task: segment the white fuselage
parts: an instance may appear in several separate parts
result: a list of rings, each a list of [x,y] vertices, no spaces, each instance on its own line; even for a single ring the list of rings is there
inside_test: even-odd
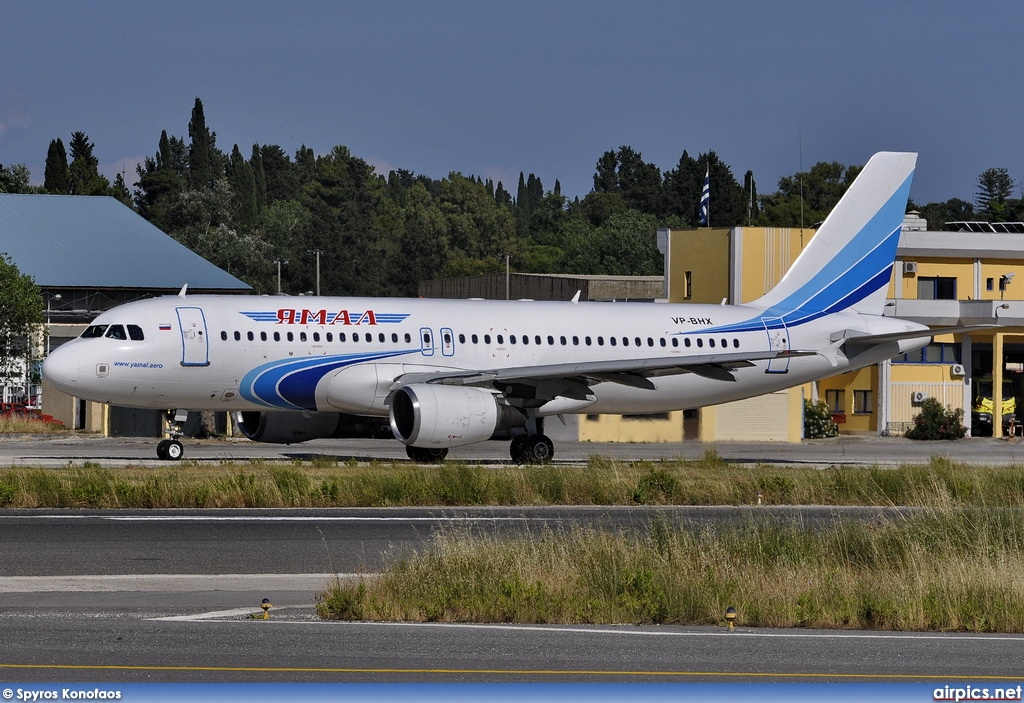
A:
[[[861,367],[926,344],[928,336],[879,344],[850,359],[840,348],[837,330],[876,334],[928,329],[906,321],[844,311],[786,326],[770,312],[747,306],[687,304],[467,301],[412,299],[221,296],[170,296],[123,305],[100,315],[93,323],[93,336],[73,340],[56,349],[45,362],[44,375],[62,391],[81,398],[123,406],[166,409],[343,412],[371,416],[388,415],[387,398],[397,377],[441,369],[481,371],[615,360],[663,359],[792,351],[806,354],[763,360],[732,370],[734,381],[688,372],[652,377],[653,388],[608,381],[592,383],[587,400],[554,399],[541,408],[541,415],[565,412],[612,413],[650,413],[699,407],[762,394]]]

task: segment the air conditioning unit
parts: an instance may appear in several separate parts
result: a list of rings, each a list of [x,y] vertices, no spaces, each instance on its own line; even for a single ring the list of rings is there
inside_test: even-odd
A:
[[[912,403],[917,404],[923,403],[928,397],[927,393],[920,391],[912,392],[911,397]]]
[[[965,375],[965,370],[963,365],[959,364],[954,364],[950,366],[950,371],[952,376],[959,376],[961,377]]]
[[[903,274],[916,274],[918,269],[918,263],[913,261],[903,261]]]

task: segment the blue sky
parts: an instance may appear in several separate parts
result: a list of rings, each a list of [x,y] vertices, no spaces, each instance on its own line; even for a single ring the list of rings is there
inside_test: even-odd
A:
[[[1019,1],[803,0],[705,2],[673,1],[361,2],[265,2],[37,1],[4,3],[0,56],[0,164],[26,163],[40,184],[48,142],[78,130],[88,133],[105,174],[124,171],[131,185],[136,162],[155,153],[161,129],[185,138],[194,97],[201,98],[218,146],[227,153],[236,142],[247,156],[253,143],[278,144],[291,154],[304,143],[320,154],[341,143],[382,172],[401,167],[440,179],[453,171],[503,181],[513,192],[520,171],[536,173],[549,190],[559,178],[564,195],[583,196],[592,188],[595,163],[603,152],[627,144],[664,170],[674,168],[684,148],[692,156],[714,149],[738,179],[753,169],[760,193],[775,191],[779,178],[823,160],[862,165],[878,149],[920,151],[912,198],[921,204],[956,197],[972,200],[978,174],[989,167],[1005,167],[1016,180],[1024,181],[1021,37],[1024,7]]]

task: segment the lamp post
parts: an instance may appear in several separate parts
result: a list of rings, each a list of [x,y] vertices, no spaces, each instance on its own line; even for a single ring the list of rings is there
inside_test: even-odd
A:
[[[512,255],[510,252],[497,255],[500,260],[503,256],[505,260],[505,284],[506,300],[510,300],[510,259]]]
[[[61,300],[62,296],[58,293],[48,297],[47,302],[47,315],[46,338],[46,355],[49,355],[51,347],[50,341],[51,331],[51,302],[54,300]]]
[[[313,250],[309,250],[308,253],[315,254],[316,262],[315,270],[316,280],[315,294],[318,298],[320,295],[320,257],[322,250],[317,249]]]
[[[277,265],[277,295],[282,295],[281,274],[281,269],[282,265],[288,265],[289,261],[286,259],[276,259],[272,262]]]

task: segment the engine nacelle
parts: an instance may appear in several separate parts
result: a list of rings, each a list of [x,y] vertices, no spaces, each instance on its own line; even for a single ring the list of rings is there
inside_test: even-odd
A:
[[[489,439],[495,432],[525,425],[527,416],[516,408],[498,403],[496,395],[482,388],[424,384],[413,384],[396,389],[390,399],[390,425],[395,437],[407,445],[426,448],[456,447]]]
[[[361,437],[377,438],[390,436],[383,418],[369,418],[340,413],[294,412],[273,412],[243,411],[235,414],[236,425],[246,438],[254,441],[268,443],[289,444],[324,438]]]

